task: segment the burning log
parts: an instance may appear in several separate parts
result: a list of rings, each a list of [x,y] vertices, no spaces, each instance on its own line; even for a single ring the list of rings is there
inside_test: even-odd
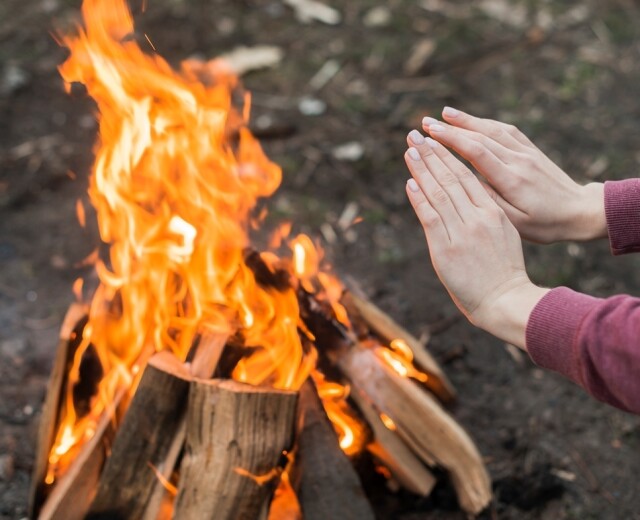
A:
[[[109,411],[103,415],[92,438],[85,444],[64,475],[57,483],[38,515],[38,520],[83,520],[95,495],[98,482],[102,468],[108,452],[107,447],[113,436],[113,422],[115,413],[125,393],[121,391],[116,397]]]
[[[160,478],[153,480],[152,489],[143,518],[147,520],[157,520],[163,505],[169,498],[163,480],[167,481],[175,469],[184,445],[186,434],[186,414],[183,413],[163,459],[156,469]],[[228,338],[228,334],[204,331],[195,347],[195,352],[190,367],[190,374],[192,378],[210,378],[216,369],[226,345]]]
[[[403,339],[413,352],[414,362],[427,372],[430,378],[426,385],[446,404],[455,399],[456,391],[444,372],[426,348],[417,339],[374,304],[362,296],[356,294],[352,291],[345,291],[341,301],[349,311],[350,315],[358,316],[377,334],[386,341],[390,342],[395,339]]]
[[[29,513],[31,517],[35,516],[45,498],[45,476],[47,472],[49,454],[55,438],[61,401],[63,397],[63,390],[66,385],[69,367],[72,361],[75,349],[71,339],[76,328],[82,319],[86,316],[87,308],[80,304],[72,304],[67,311],[60,330],[58,346],[56,350],[54,364],[48,384],[47,391],[42,413],[39,421],[38,442],[31,482],[31,487],[29,497]],[[76,337],[81,332],[77,330]]]
[[[375,409],[359,392],[353,392],[351,396],[366,419],[374,434],[375,442],[368,445],[368,450],[388,469],[395,480],[406,489],[421,496],[429,496],[436,482],[435,477],[406,445],[396,432],[389,429],[380,418]]]
[[[298,497],[305,520],[320,520],[335,518],[359,520],[374,519],[374,514],[364,493],[358,476],[349,460],[340,447],[335,431],[323,408],[312,381],[308,379],[300,391],[298,407],[297,450],[292,483]]]
[[[181,467],[179,489],[173,518],[188,519],[212,518],[221,519],[256,519],[273,491],[279,475],[278,468],[283,452],[292,448],[297,392],[255,387],[229,380],[196,380],[191,384],[187,417],[186,450]]]
[[[110,514],[121,518],[141,518],[158,478],[153,470],[163,464],[174,437],[180,428],[188,393],[191,375],[186,367],[171,352],[163,351],[155,355],[149,360],[132,401],[120,427],[101,477],[96,496],[89,512],[96,515]]]
[[[469,513],[476,514],[483,510],[491,500],[491,486],[489,477],[480,455],[465,431],[441,407],[430,395],[410,380],[402,377],[383,364],[373,350],[355,345],[339,359],[338,365],[353,386],[353,391],[371,404],[379,415],[384,414],[388,419],[388,427],[394,428],[409,447],[427,464],[437,463],[448,471],[461,507]]]

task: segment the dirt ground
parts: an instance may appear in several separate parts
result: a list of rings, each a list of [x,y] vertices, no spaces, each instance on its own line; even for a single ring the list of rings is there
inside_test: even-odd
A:
[[[149,0],[147,13],[139,17],[139,30],[148,34],[159,52],[175,63],[188,56],[212,57],[241,45],[275,44],[285,52],[282,62],[274,68],[247,74],[243,82],[254,95],[253,121],[270,156],[284,168],[284,184],[269,204],[273,219],[292,219],[301,230],[322,238],[337,271],[355,277],[380,305],[418,335],[430,326],[436,331],[430,345],[460,392],[455,414],[476,440],[492,474],[496,499],[489,517],[512,519],[639,519],[640,420],[595,401],[570,382],[535,367],[529,360],[463,321],[436,278],[429,261],[423,237],[404,195],[406,173],[402,160],[406,132],[447,104],[516,124],[581,183],[636,176],[640,160],[638,125],[640,118],[640,8],[635,1],[515,0],[458,1],[454,0],[326,0],[340,15],[339,24],[301,23],[292,8],[278,0]],[[96,232],[79,229],[74,214],[76,199],[84,196],[96,128],[92,103],[81,95],[66,96],[56,68],[66,56],[49,35],[54,26],[67,26],[78,14],[79,0],[1,0],[0,11],[0,518],[24,518],[36,427],[62,316],[72,299],[71,283],[87,271],[77,263],[96,246]],[[640,256],[613,258],[606,242],[526,247],[527,265],[533,280],[548,286],[565,285],[600,297],[621,292],[640,294]],[[442,484],[428,501],[405,494],[377,493],[372,497],[381,519],[461,519],[449,487]],[[344,233],[337,224],[346,207],[355,204],[364,221]],[[328,60],[336,60],[338,72],[321,87],[313,78]]]

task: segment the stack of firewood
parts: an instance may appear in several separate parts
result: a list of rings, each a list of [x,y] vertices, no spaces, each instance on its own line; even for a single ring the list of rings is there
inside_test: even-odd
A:
[[[228,379],[232,369],[243,349],[233,337],[202,333],[187,364],[166,350],[150,356],[132,399],[119,398],[103,417],[90,441],[86,443],[64,475],[52,487],[44,483],[48,456],[58,424],[61,399],[76,344],[72,338],[80,335],[86,309],[76,303],[70,308],[61,330],[61,338],[43,412],[31,497],[32,516],[45,519],[116,518],[198,518],[237,519],[268,518],[271,501],[285,464],[304,519],[348,518],[375,518],[350,459],[344,454],[311,378],[298,392],[251,386]],[[428,496],[436,481],[431,468],[443,469],[456,491],[461,509],[476,515],[491,501],[490,480],[481,457],[468,435],[441,406],[454,400],[455,391],[442,370],[419,341],[363,296],[346,290],[341,300],[353,325],[349,331],[336,320],[327,305],[302,289],[298,289],[301,317],[314,337],[320,365],[351,388],[350,402],[368,428],[370,439],[368,450],[398,484],[417,495]],[[376,345],[386,345],[400,338],[413,350],[415,366],[428,376],[421,382],[400,375],[379,357]]]

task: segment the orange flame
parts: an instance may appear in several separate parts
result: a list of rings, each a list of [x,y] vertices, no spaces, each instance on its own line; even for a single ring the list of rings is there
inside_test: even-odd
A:
[[[268,160],[246,126],[249,113],[248,101],[241,111],[232,106],[232,95],[238,82],[217,59],[207,63],[186,60],[176,72],[158,55],[145,55],[133,38],[133,20],[124,0],[85,0],[82,8],[84,27],[60,39],[71,55],[59,69],[69,91],[71,83],[81,82],[98,105],[99,135],[88,193],[96,211],[101,239],[110,245],[109,258],[95,262],[100,284],[94,294],[81,345],[76,353],[57,435],[51,454],[47,482],[52,483],[68,464],[75,449],[90,436],[98,418],[119,389],[134,389],[138,370],[151,352],[169,349],[184,360],[201,328],[231,334],[239,331],[247,345],[260,347],[238,364],[231,376],[240,381],[286,389],[298,389],[315,365],[315,351],[304,352],[298,334],[298,305],[295,291],[263,288],[243,261],[251,214],[259,198],[271,195],[281,183],[281,168]],[[90,345],[95,349],[104,373],[87,415],[82,415],[75,407],[72,390],[78,379],[80,361]],[[84,215],[78,205],[78,217],[82,222]]]
[[[412,378],[424,383],[428,380],[428,375],[416,368],[413,364],[413,352],[406,342],[402,339],[395,339],[390,342],[389,348],[379,347],[375,349],[376,354],[389,366],[397,373],[403,377]]]
[[[340,448],[348,455],[352,456],[361,452],[367,439],[364,427],[360,420],[355,416],[346,402],[349,392],[349,388],[334,382],[328,382],[320,372],[316,371],[312,375],[320,398],[327,415],[332,422],[338,436]]]

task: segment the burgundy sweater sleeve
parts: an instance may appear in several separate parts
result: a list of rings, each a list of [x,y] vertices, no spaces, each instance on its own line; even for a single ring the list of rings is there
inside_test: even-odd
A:
[[[605,200],[605,211],[611,250],[614,255],[618,255],[633,252],[640,252],[640,179],[628,179],[620,181],[607,181],[604,186]]]
[[[605,299],[595,298],[561,287],[552,290],[543,297],[533,310],[527,324],[526,335],[526,347],[535,364],[559,372],[580,385],[596,398],[622,409],[640,414],[640,299],[624,295],[620,295]]]
[[[621,409],[640,414],[640,299],[622,295],[605,299],[595,298],[561,287],[548,292],[537,304],[528,320],[526,332],[526,347],[533,361],[540,366],[559,372],[583,387],[595,397]],[[611,250],[614,255],[640,251],[640,179],[605,182],[605,211]]]

